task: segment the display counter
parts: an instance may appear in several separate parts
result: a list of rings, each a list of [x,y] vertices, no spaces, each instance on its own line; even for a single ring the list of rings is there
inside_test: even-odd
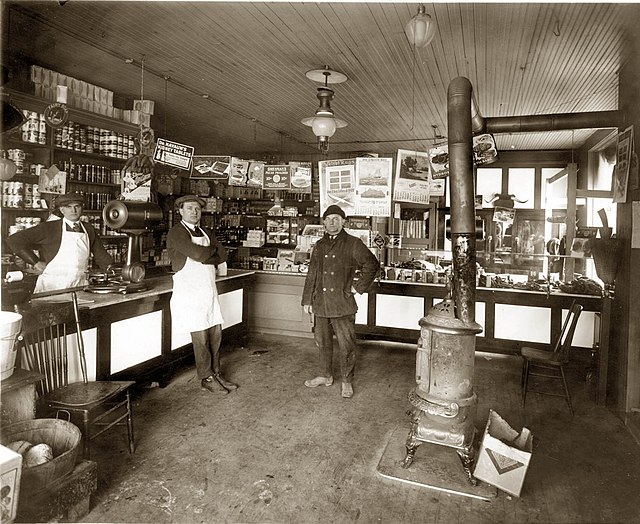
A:
[[[476,291],[476,320],[483,328],[476,341],[476,351],[513,354],[523,345],[545,348],[560,332],[564,318],[574,299],[584,307],[573,341],[573,347],[598,352],[598,400],[604,402],[606,387],[611,300],[591,295],[580,295],[557,292],[550,293],[512,289],[478,287]],[[374,283],[367,294],[357,295],[358,311],[356,318],[356,332],[359,337],[412,343],[416,343],[419,336],[419,320],[428,314],[430,308],[446,297],[446,287],[442,284],[382,280]],[[249,307],[249,325],[252,333],[257,332],[312,337],[313,327],[312,318],[304,313],[301,303],[305,274],[256,271]]]
[[[177,326],[172,326],[169,303],[172,291],[172,276],[165,275],[146,279],[148,289],[130,294],[100,294],[78,291],[79,312],[85,346],[89,380],[127,379],[139,381],[153,380],[162,383],[167,381],[174,367],[183,360],[192,358],[190,333],[181,332]],[[247,336],[249,295],[247,291],[253,281],[253,271],[229,270],[228,275],[216,278],[224,324],[223,341],[241,341]],[[68,293],[32,299],[31,307],[37,308],[40,303],[69,300]],[[70,351],[70,380],[81,377],[75,351]]]

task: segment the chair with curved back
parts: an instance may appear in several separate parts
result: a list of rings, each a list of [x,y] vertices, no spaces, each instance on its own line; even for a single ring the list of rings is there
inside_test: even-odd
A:
[[[565,367],[569,360],[569,354],[578,320],[584,307],[574,301],[564,322],[560,333],[553,346],[551,351],[527,347],[521,347],[521,355],[523,359],[522,382],[522,405],[524,409],[530,376],[535,376],[562,380],[564,395],[549,391],[531,390],[536,393],[554,396],[564,396],[572,416],[574,413],[565,373]]]
[[[27,369],[41,373],[45,378],[35,386],[39,395],[38,404],[39,412],[49,415],[60,412],[68,412],[70,419],[82,429],[84,445],[84,457],[90,458],[90,441],[114,426],[127,426],[129,453],[135,451],[130,389],[136,383],[132,381],[88,381],[84,345],[78,312],[77,293],[71,292],[71,301],[50,303],[30,310],[20,311],[23,316],[21,366]],[[81,382],[69,383],[69,371],[68,336],[74,336],[77,346],[82,378]]]

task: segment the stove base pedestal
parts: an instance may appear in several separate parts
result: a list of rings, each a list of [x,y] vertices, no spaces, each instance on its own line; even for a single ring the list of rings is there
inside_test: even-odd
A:
[[[453,494],[489,501],[497,497],[497,488],[480,481],[474,486],[468,481],[468,477],[462,475],[460,467],[461,450],[431,443],[424,442],[414,447],[411,468],[403,467],[406,457],[407,447],[406,426],[395,428],[390,436],[377,468],[378,473],[384,477],[389,479]],[[468,462],[469,470],[472,462]]]

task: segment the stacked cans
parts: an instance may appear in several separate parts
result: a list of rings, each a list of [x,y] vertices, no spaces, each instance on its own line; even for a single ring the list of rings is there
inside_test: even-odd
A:
[[[134,137],[129,135],[91,126],[86,126],[70,121],[55,131],[54,140],[55,147],[83,152],[94,153],[114,158],[125,159],[135,154]]]
[[[41,209],[41,196],[38,184],[34,184],[15,181],[2,181],[2,207],[6,208],[29,209]]]
[[[14,162],[16,166],[16,174],[24,174],[26,154],[24,150],[20,149],[8,149],[7,152],[8,158]]]
[[[15,224],[9,226],[9,233],[10,235],[19,231],[33,227],[41,223],[42,218],[38,217],[15,217]]]
[[[36,112],[23,110],[24,115],[26,120],[21,129],[22,135],[22,140],[25,142],[39,144],[46,144],[46,140],[47,128],[44,114],[40,114]]]

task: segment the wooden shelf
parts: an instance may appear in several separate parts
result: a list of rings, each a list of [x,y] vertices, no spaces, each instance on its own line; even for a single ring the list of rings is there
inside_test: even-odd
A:
[[[139,125],[126,122],[93,112],[67,106],[70,120],[76,123],[108,129],[117,132],[134,136],[141,130]],[[50,100],[46,100],[26,93],[6,89],[3,91],[9,94],[9,101],[21,109],[24,108],[40,113],[44,113],[45,109],[54,102]]]

